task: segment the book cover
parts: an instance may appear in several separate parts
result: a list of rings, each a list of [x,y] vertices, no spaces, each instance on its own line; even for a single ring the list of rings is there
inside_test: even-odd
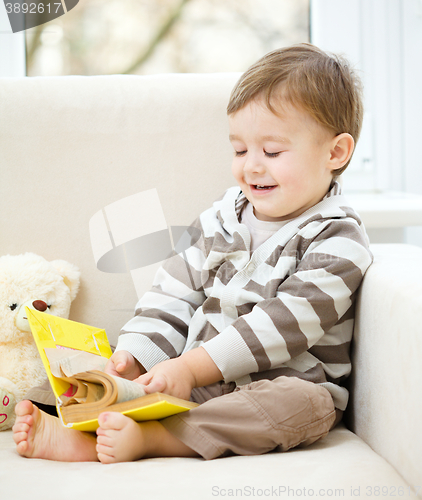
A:
[[[55,316],[49,314],[26,308],[28,319],[34,339],[51,385],[56,398],[58,414],[64,426],[80,430],[94,432],[98,426],[97,416],[103,411],[118,411],[138,421],[151,420],[158,420],[190,409],[198,405],[197,404],[160,393],[151,394],[127,401],[119,402],[100,409],[97,403],[95,412],[90,414],[96,416],[78,422],[83,414],[90,415],[82,408],[77,410],[77,407],[83,407],[85,403],[76,404],[71,406],[63,406],[63,402],[68,394],[73,391],[72,374],[68,372],[63,372],[62,361],[74,357],[77,351],[88,353],[95,355],[94,364],[82,365],[84,369],[79,371],[102,369],[112,353],[105,330]],[[57,359],[64,376],[58,378],[57,367],[52,371],[49,359]],[[70,418],[64,417],[63,413],[67,414]],[[79,356],[82,360],[84,363],[84,356]],[[81,367],[81,360],[77,366]],[[73,422],[72,415],[76,415]],[[126,379],[121,379],[122,383]]]

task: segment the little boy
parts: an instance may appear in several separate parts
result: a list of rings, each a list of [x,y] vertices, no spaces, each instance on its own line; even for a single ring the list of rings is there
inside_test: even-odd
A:
[[[152,289],[138,302],[135,317],[124,326],[116,349],[105,371],[146,384],[147,392],[162,392],[201,403],[188,412],[158,421],[138,423],[120,414],[107,412],[100,415],[97,435],[66,429],[53,417],[46,415],[26,400],[17,405],[14,438],[20,455],[61,460],[97,460],[107,463],[159,456],[197,456],[209,459],[235,454],[249,455],[307,445],[326,435],[339,420],[347,405],[348,391],[341,385],[351,370],[349,351],[352,334],[356,291],[372,259],[363,225],[342,194],[335,178],[347,168],[360,132],[363,111],[359,81],[345,62],[306,43],[269,53],[246,71],[234,88],[228,107],[230,139],[234,149],[233,172],[237,184],[193,223],[202,236],[183,254],[170,258],[158,272]]]

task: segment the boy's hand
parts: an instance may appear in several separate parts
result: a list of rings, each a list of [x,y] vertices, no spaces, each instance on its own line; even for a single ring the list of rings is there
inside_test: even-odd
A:
[[[172,359],[157,364],[147,373],[142,375],[136,379],[136,382],[145,385],[145,390],[147,394],[159,392],[174,396],[182,399],[189,400],[192,389],[195,387],[195,379],[187,366],[181,357]]]
[[[202,386],[214,383],[223,379],[222,374],[206,351],[200,347],[188,352],[179,357],[162,362],[156,365],[147,373],[136,379],[136,382],[146,385],[145,390],[147,393],[160,392],[184,399],[189,400],[193,388]]]
[[[123,351],[118,351],[112,354],[108,361],[104,370],[105,372],[115,376],[117,376],[131,380],[136,378],[145,373],[145,370],[139,362],[127,351],[121,350]]]

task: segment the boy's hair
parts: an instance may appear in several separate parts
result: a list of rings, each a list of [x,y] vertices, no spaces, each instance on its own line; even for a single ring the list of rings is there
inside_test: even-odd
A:
[[[273,103],[281,105],[283,100],[308,113],[321,125],[336,135],[346,132],[352,136],[356,144],[360,134],[363,116],[362,83],[347,61],[338,55],[329,54],[310,44],[304,43],[270,52],[255,63],[242,75],[232,91],[227,110],[228,115],[235,113],[255,98],[263,98],[269,110],[278,115]],[[349,164],[350,159],[343,167],[335,171],[334,175],[340,175]]]

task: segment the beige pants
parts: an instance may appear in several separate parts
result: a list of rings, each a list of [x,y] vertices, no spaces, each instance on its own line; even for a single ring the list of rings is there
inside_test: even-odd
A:
[[[217,384],[193,390],[191,399],[201,404],[188,412],[161,420],[162,425],[171,433],[204,458],[209,459],[231,455],[255,455],[273,451],[284,451],[300,445],[306,446],[325,436],[341,417],[341,412],[336,412],[331,395],[324,387],[293,377],[282,376],[272,380],[262,380],[236,388],[231,384]]]

